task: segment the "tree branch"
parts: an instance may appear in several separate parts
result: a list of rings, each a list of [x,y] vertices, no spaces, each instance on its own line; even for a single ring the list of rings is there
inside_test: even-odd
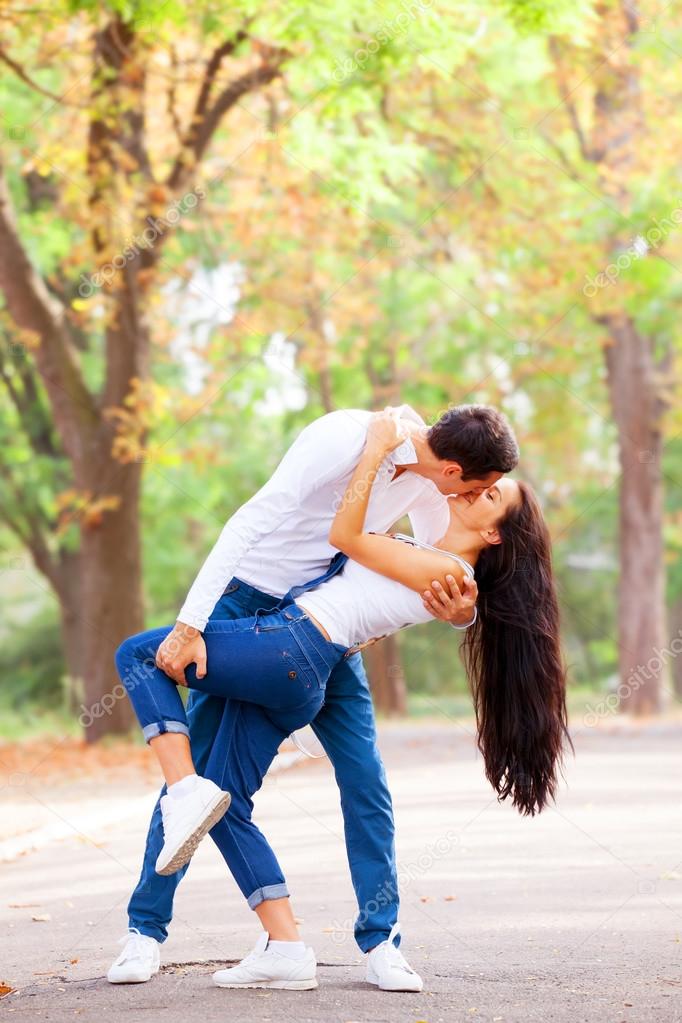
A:
[[[572,96],[572,92],[569,88],[560,45],[556,38],[549,38],[549,50],[554,62],[557,85],[560,97],[569,117],[582,156],[586,161],[595,162],[595,154],[587,142],[586,136],[582,128]]]
[[[42,523],[35,509],[26,509],[25,497],[16,483],[7,465],[0,462],[0,476],[17,506],[22,508],[23,522],[14,516],[7,501],[3,501],[0,507],[0,517],[26,548],[30,551],[36,566],[49,580],[55,588],[58,579],[56,562],[49,548],[43,528],[46,523]]]
[[[84,104],[78,103],[71,101],[67,101],[62,97],[46,89],[33,80],[23,68],[22,66],[11,58],[1,46],[0,49],[0,60],[4,63],[26,84],[35,91],[58,104],[72,107],[83,108]]]
[[[234,48],[236,42],[232,41],[215,51],[208,65],[196,104],[191,124],[167,181],[168,187],[174,191],[181,189],[187,181],[193,168],[203,155],[223,116],[247,93],[260,89],[282,74],[282,65],[290,54],[286,50],[259,44],[264,60],[259,66],[246,72],[226,86],[210,106],[210,97],[217,71],[224,56]]]
[[[581,181],[580,176],[578,172],[571,162],[562,148],[541,126],[538,130],[540,135],[555,154],[569,177],[575,181]]]
[[[54,415],[56,425],[66,452],[77,462],[81,460],[89,431],[99,418],[93,399],[82,378],[70,337],[64,309],[49,292],[43,280],[31,263],[19,237],[12,203],[0,160],[0,287],[4,293],[8,309],[17,326],[38,335],[39,341],[34,353],[37,367],[45,386]]]
[[[4,359],[0,360],[0,378],[3,382],[17,413],[21,424],[34,452],[38,455],[56,458],[61,457],[62,453],[56,445],[51,422],[39,392],[34,372],[25,357],[13,360],[13,368],[10,372]],[[4,340],[4,354],[8,355],[6,338]]]
[[[167,94],[167,109],[174,131],[179,142],[182,143],[182,129],[176,107],[176,76],[171,76]],[[174,46],[170,46],[171,68],[175,71],[177,67],[177,56]]]
[[[107,207],[107,194],[111,193],[116,174],[121,173],[128,179],[138,173],[151,180],[153,176],[145,141],[144,94],[146,76],[144,66],[134,55],[135,34],[132,26],[118,18],[109,22],[95,37],[94,66],[92,94],[93,111],[90,122],[87,150],[88,173],[92,184],[89,202],[93,222],[92,235],[95,252],[100,253],[107,248],[106,230],[102,226],[102,207]],[[113,196],[112,205],[118,200]]]
[[[236,48],[246,37],[246,33],[241,29],[233,39],[225,42],[214,51],[208,62],[203,80],[197,98],[191,124],[197,123],[205,114],[209,104],[210,97],[216,77],[220,69],[223,59],[227,56],[232,54]]]

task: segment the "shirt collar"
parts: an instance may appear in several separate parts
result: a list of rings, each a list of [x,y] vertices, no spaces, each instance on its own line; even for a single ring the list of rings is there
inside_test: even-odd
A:
[[[395,466],[414,464],[418,461],[416,450],[412,438],[408,438],[403,442],[388,456],[388,460]],[[418,423],[422,428],[426,426],[425,422],[417,412],[408,405],[404,405],[396,407],[400,417]]]

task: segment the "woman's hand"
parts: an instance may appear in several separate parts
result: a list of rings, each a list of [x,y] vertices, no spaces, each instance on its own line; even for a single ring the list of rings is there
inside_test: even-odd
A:
[[[408,436],[407,428],[399,417],[399,409],[388,407],[381,412],[374,413],[369,423],[366,444],[366,450],[385,455],[396,449]]]

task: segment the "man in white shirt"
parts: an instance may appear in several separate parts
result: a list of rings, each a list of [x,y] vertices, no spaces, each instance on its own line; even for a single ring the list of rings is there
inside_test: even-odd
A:
[[[178,682],[184,681],[184,667],[195,662],[199,678],[206,673],[206,651],[201,632],[209,618],[246,618],[260,608],[271,609],[291,587],[322,575],[336,552],[327,541],[332,519],[363,449],[371,412],[345,409],[324,416],[304,428],[266,485],[231,517],[198,574],[171,633],[159,649],[156,663]],[[399,953],[397,923],[398,899],[391,800],[377,746],[372,700],[359,653],[337,666],[326,687],[325,705],[311,725],[332,762],[340,791],[348,858],[359,907],[355,936],[360,948],[368,954],[368,980],[386,990],[420,990],[421,981]],[[516,465],[519,450],[509,425],[499,411],[483,406],[463,406],[449,410],[430,430],[413,410],[404,405],[400,410],[409,438],[391,454],[387,469],[373,487],[366,523],[369,530],[385,531],[408,513],[415,537],[433,544],[443,536],[449,520],[447,494],[479,493]],[[158,944],[167,937],[174,892],[185,871],[162,877],[153,868],[164,838],[158,802],[150,825],[141,878],[128,906],[130,935],[125,949],[108,974],[112,982],[146,981],[159,967]],[[243,767],[236,759],[236,733],[245,727],[238,703],[191,691],[188,704],[193,759],[200,774],[210,759],[223,765],[221,787],[232,790]],[[433,615],[462,629],[475,617],[476,584],[460,592],[452,578],[450,594],[437,585],[423,597]],[[231,810],[211,833],[228,864],[238,854],[239,803],[233,799]],[[252,909],[263,900],[288,898],[284,878],[248,897]],[[266,758],[261,775],[257,764],[243,799],[245,816],[270,760]],[[277,946],[287,945],[270,933]]]

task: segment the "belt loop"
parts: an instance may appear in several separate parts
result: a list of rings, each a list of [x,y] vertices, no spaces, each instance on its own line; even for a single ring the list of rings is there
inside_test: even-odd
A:
[[[343,659],[346,659],[355,654],[387,637],[388,633],[383,635],[373,638],[360,644],[356,644],[348,649],[344,654]]]

